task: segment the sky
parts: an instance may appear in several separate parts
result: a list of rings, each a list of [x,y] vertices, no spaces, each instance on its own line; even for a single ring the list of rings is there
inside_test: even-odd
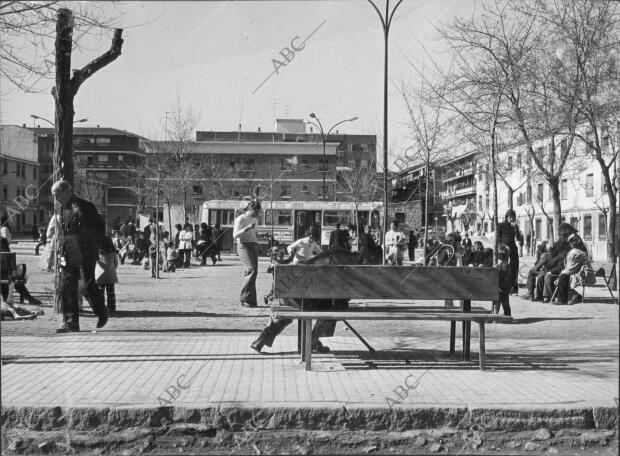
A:
[[[196,130],[235,131],[241,123],[243,131],[274,131],[274,118],[299,118],[309,120],[308,113],[315,112],[326,129],[341,120],[357,116],[359,120],[339,126],[340,133],[377,135],[378,149],[382,143],[383,115],[383,32],[378,15],[366,0],[268,1],[123,2],[119,6],[105,5],[111,14],[124,13],[121,19],[124,42],[121,57],[95,74],[82,85],[75,99],[75,119],[88,118],[81,126],[113,127],[156,139],[162,136],[166,113],[174,108],[178,100],[185,109],[192,109],[200,115]],[[474,9],[476,0],[404,0],[393,17],[389,41],[389,149],[391,162],[409,146],[407,116],[400,88],[405,83],[420,81],[415,69],[432,60],[445,63],[450,57],[437,37],[436,27],[449,22],[457,15],[469,15]],[[50,93],[53,75],[43,80],[35,86],[41,93],[31,94],[9,89],[5,81],[1,81],[0,123],[33,126],[32,114],[53,120],[54,108]],[[74,52],[72,66],[78,69],[108,49],[112,40],[110,32],[107,36],[83,36],[81,50]],[[381,10],[385,10],[385,0],[374,0]]]

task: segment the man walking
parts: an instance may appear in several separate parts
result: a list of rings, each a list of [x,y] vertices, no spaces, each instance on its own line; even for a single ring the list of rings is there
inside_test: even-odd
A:
[[[62,235],[60,269],[61,267],[60,283],[61,306],[64,324],[56,333],[79,332],[78,288],[87,299],[93,311],[98,318],[97,328],[103,328],[109,319],[103,296],[99,291],[95,282],[95,267],[99,253],[99,245],[105,234],[105,228],[102,220],[95,206],[90,202],[77,197],[73,193],[73,189],[67,181],[61,180],[54,183],[51,190],[52,195],[61,206],[61,223]]]

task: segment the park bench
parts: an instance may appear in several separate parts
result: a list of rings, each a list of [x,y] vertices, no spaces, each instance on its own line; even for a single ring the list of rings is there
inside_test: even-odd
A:
[[[497,301],[499,297],[499,270],[492,268],[436,267],[409,266],[403,267],[364,265],[289,265],[275,265],[274,278],[274,297],[294,299],[301,304],[301,308],[290,306],[274,306],[271,311],[274,318],[299,320],[300,328],[298,347],[307,370],[311,370],[312,320],[342,320],[346,325],[348,320],[393,320],[450,321],[450,352],[454,353],[456,322],[463,322],[463,360],[469,360],[470,331],[472,322],[479,324],[479,363],[481,371],[485,369],[485,323],[512,321],[512,317],[497,315],[481,307],[471,307],[471,301]],[[304,310],[304,299],[325,299],[406,300],[406,303],[395,302],[391,305],[351,304],[348,309],[324,311]],[[463,301],[462,307],[410,305],[413,300],[439,300],[448,303],[454,300]],[[353,330],[355,335],[369,348],[368,344]]]
[[[611,296],[613,303],[616,303],[616,298],[614,295],[612,288],[612,284],[615,280],[616,270],[616,263],[602,262],[592,262],[592,266],[595,273],[595,278],[602,278]],[[585,302],[585,282],[582,287],[582,295]],[[616,291],[617,289],[617,283],[616,285]]]

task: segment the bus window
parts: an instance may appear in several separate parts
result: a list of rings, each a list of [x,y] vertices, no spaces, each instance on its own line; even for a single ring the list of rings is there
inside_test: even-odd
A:
[[[209,209],[209,224],[214,225],[218,223],[224,226],[233,225],[234,223],[234,210],[220,209],[219,210],[213,209]]]
[[[273,222],[274,225],[281,225],[292,226],[292,210],[277,210],[265,209],[265,225],[272,225],[272,219],[271,214],[274,213]]]
[[[380,216],[379,211],[375,210],[371,212],[371,227],[374,229],[379,229],[380,227]]]
[[[351,221],[351,211],[329,211],[325,210],[323,214],[323,226],[334,226],[338,223],[344,226],[348,225]]]
[[[357,211],[357,225],[361,231],[362,229],[363,231],[363,227],[369,224],[369,211]]]

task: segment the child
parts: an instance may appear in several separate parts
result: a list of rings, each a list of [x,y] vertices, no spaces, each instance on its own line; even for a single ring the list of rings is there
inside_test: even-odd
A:
[[[498,262],[497,266],[499,269],[499,301],[493,301],[493,308],[492,313],[497,314],[499,313],[500,302],[505,316],[511,316],[511,310],[509,302],[509,297],[512,286],[510,274],[509,259],[509,247],[500,244],[497,253]]]
[[[113,244],[112,240],[109,236],[105,236],[101,243],[99,257],[95,269],[95,278],[99,291],[103,296],[104,290],[107,297],[107,306],[110,313],[116,312],[116,304],[114,284],[118,282],[117,274],[116,270],[118,266],[118,253]]]
[[[174,273],[176,270],[176,265],[179,258],[178,253],[175,248],[175,242],[169,242],[166,251],[166,267],[169,272]]]
[[[149,247],[149,256],[150,260],[149,261],[151,272],[151,278],[156,278],[157,258],[157,245],[156,243],[152,243]]]

